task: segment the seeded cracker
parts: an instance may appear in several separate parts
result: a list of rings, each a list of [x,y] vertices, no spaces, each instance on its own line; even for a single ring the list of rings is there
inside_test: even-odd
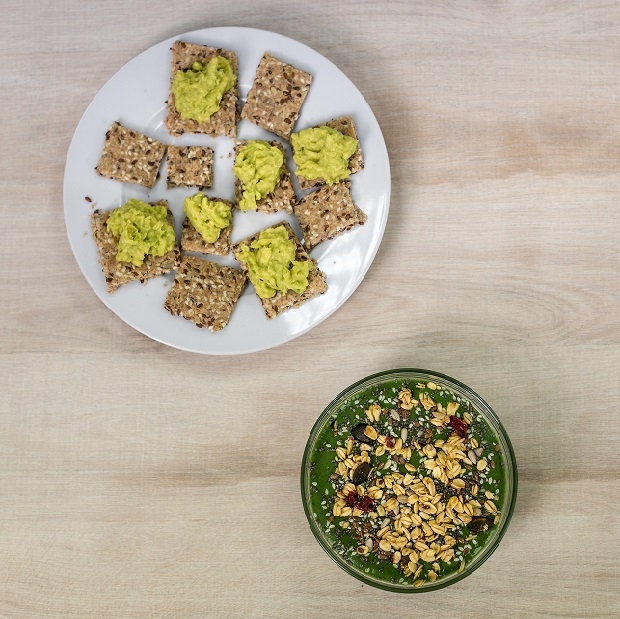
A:
[[[168,146],[166,159],[167,163],[167,188],[182,187],[188,187],[211,188],[213,179],[213,151],[210,147],[192,146],[179,147],[175,146]]]
[[[164,144],[143,134],[125,127],[115,121],[106,133],[102,155],[96,168],[96,172],[101,176],[124,182],[140,184],[150,188],[154,185],[166,148]]]
[[[268,319],[272,319],[281,313],[289,309],[300,306],[307,301],[317,296],[326,292],[327,286],[325,279],[325,275],[319,268],[317,263],[307,253],[298,239],[290,225],[285,220],[272,226],[274,228],[281,225],[285,227],[291,239],[295,241],[297,249],[296,252],[296,260],[312,260],[314,266],[308,276],[309,285],[303,293],[297,293],[291,290],[285,293],[278,291],[274,297],[267,299],[259,298]],[[232,247],[233,255],[237,253],[242,245],[248,245],[258,238],[260,231],[254,235],[245,239]],[[243,262],[240,262],[243,270],[247,273],[247,268]]]
[[[284,161],[282,175],[278,184],[271,193],[264,198],[257,201],[257,207],[255,211],[265,213],[274,213],[278,211],[284,210],[290,213],[297,199],[290,175],[286,167],[286,157]],[[243,193],[243,184],[235,175],[235,198],[238,204]],[[235,146],[235,154],[236,156],[247,143],[247,141],[238,141]],[[284,153],[284,148],[280,142],[274,141],[269,144],[277,147]]]
[[[179,250],[176,246],[169,252],[162,256],[158,257],[146,255],[142,266],[136,266],[129,262],[120,262],[116,260],[117,247],[114,235],[107,230],[106,222],[109,216],[113,211],[105,211],[95,210],[91,216],[91,224],[93,236],[99,251],[99,260],[106,280],[108,293],[112,293],[122,285],[137,280],[145,283],[148,279],[165,274],[177,268],[180,254]],[[173,225],[173,216],[165,199],[153,204],[164,205],[168,210],[168,222]]]
[[[305,243],[305,247],[309,251],[317,245],[338,235],[358,225],[362,225],[366,221],[367,217],[352,200],[350,192],[351,182],[346,180],[332,185],[324,185],[301,200],[294,208],[294,212],[299,221]]]
[[[200,123],[192,119],[182,120],[174,105],[174,94],[169,92],[167,110],[166,127],[171,135],[176,136],[186,133],[202,133],[214,137],[223,135],[234,138],[236,134],[236,126],[238,115],[238,90],[237,83],[223,96],[219,110],[212,115],[207,121]],[[194,62],[208,63],[213,57],[222,56],[228,60],[236,76],[238,76],[238,67],[236,54],[228,50],[193,44],[180,41],[175,41],[172,47],[171,76],[171,85],[176,73],[180,70],[188,70]]]
[[[219,331],[227,325],[235,305],[244,289],[248,279],[245,274],[234,268],[224,266],[199,258],[186,255],[182,259],[176,275],[174,283],[167,296],[164,306],[171,314],[182,317],[193,322],[200,328],[206,327],[210,331]]]
[[[364,167],[363,157],[353,118],[350,116],[344,116],[329,121],[320,126],[325,126],[338,131],[344,135],[358,139],[358,147],[349,160],[349,169],[352,174],[356,172],[361,171]],[[324,179],[306,179],[302,176],[298,176],[299,187],[302,191],[308,189],[324,184]]]
[[[247,101],[242,110],[241,117],[285,139],[289,139],[303,103],[310,87],[312,76],[276,58],[265,52],[258,66],[253,84],[247,96]]]
[[[222,230],[219,238],[213,243],[207,243],[186,217],[183,222],[181,238],[181,249],[184,251],[195,251],[209,254],[226,256],[230,250],[230,237],[233,225],[232,221],[226,228]],[[233,202],[219,198],[209,198],[210,200],[222,202],[233,208]]]

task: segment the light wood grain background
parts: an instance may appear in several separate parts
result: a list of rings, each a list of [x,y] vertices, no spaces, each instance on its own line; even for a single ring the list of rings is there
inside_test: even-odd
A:
[[[620,217],[620,3],[616,1],[371,2],[367,1],[144,2],[0,1],[0,196],[0,289],[2,328],[0,347],[0,616],[4,618],[279,618],[298,617],[609,618],[620,616],[620,429]],[[62,211],[62,180],[67,147],[83,111],[105,81],[136,54],[166,38],[200,27],[244,25],[273,30],[308,44],[338,65],[365,95],[381,124],[392,160],[393,196],[384,242],[363,284],[339,311],[308,334],[277,349],[235,358],[197,356],[165,347],[133,331],[102,305],[81,275],[67,242]],[[298,478],[303,447],[315,418],[337,392],[368,373],[399,366],[428,368],[452,375],[478,391],[498,412],[513,441],[519,465],[521,490],[512,524],[495,555],[471,577],[438,593],[410,596],[383,593],[364,586],[340,571],[314,542],[301,508]]]

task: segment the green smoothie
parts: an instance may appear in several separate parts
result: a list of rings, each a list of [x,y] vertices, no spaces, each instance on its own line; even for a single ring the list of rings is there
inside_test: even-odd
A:
[[[410,583],[417,587],[463,571],[496,532],[505,498],[506,470],[499,442],[492,428],[470,402],[438,383],[399,379],[387,381],[348,398],[338,407],[315,441],[316,449],[309,455],[310,477],[310,510],[334,551],[360,571],[388,583]]]

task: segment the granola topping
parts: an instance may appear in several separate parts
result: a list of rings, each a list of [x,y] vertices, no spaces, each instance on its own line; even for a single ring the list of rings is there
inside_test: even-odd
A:
[[[503,489],[502,461],[496,438],[480,414],[464,399],[436,382],[409,384],[405,381],[395,381],[346,403],[330,425],[329,432],[333,445],[326,445],[320,457],[326,465],[326,485],[320,486],[314,509],[326,518],[325,529],[335,548],[342,556],[394,582],[409,582],[416,586],[435,581],[451,573],[461,571],[479,550],[500,520]]]

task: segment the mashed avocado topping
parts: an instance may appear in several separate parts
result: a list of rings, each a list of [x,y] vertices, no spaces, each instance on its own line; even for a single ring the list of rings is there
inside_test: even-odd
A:
[[[291,135],[291,143],[294,151],[293,158],[297,166],[296,174],[309,180],[316,179],[323,179],[330,185],[346,178],[350,175],[349,166],[349,160],[357,148],[358,140],[326,126],[321,126],[303,130]]]
[[[246,264],[249,278],[254,286],[259,297],[264,298],[272,298],[278,290],[286,293],[289,289],[301,294],[308,286],[308,276],[313,267],[312,260],[300,261],[296,260],[296,244],[290,237],[284,225],[262,231],[257,239],[249,245],[243,245],[236,254],[236,258]]]
[[[207,243],[215,243],[218,239],[222,230],[226,228],[230,223],[232,215],[230,206],[221,201],[211,199],[205,196],[201,192],[195,195],[185,198],[184,203],[184,212],[187,217],[193,226]]]
[[[220,108],[222,97],[235,85],[235,75],[229,61],[221,56],[215,56],[205,65],[199,62],[194,62],[191,68],[184,71],[177,71],[170,89],[175,97],[174,101],[175,107],[183,120],[193,119],[199,122],[205,122]]]
[[[272,146],[268,142],[260,140],[251,140],[237,154],[233,168],[233,173],[243,184],[243,194],[238,204],[241,211],[256,210],[256,201],[265,197],[274,190],[281,177],[284,164],[284,154],[277,146]]]
[[[143,266],[145,255],[162,256],[174,248],[176,240],[174,229],[167,219],[167,208],[162,205],[151,205],[136,199],[129,199],[125,204],[111,213],[107,220],[107,229],[117,240],[117,262],[130,262],[136,266]]]

